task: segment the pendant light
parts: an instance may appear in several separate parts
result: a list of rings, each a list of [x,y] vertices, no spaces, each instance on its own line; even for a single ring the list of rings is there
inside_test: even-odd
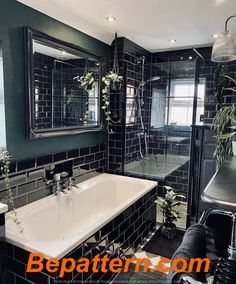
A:
[[[236,40],[233,34],[228,29],[228,22],[231,18],[236,17],[236,15],[232,15],[226,20],[225,25],[225,30],[216,37],[212,50],[212,54],[211,59],[214,62],[228,62],[236,60]]]

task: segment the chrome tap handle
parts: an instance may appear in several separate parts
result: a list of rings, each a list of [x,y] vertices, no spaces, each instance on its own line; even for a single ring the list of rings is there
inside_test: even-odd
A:
[[[65,184],[65,182],[61,184],[60,187],[60,192],[61,192],[65,194],[66,194],[68,193],[64,190],[67,188]]]
[[[69,191],[73,185],[74,186],[77,187],[74,182],[75,180],[76,182],[76,179],[72,177],[70,177],[69,180]]]

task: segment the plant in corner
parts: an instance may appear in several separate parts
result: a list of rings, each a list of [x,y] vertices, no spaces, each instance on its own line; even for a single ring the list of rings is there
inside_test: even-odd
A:
[[[185,198],[183,195],[175,193],[174,189],[172,187],[168,186],[163,186],[166,190],[166,192],[164,198],[160,197],[159,196],[155,202],[160,206],[161,211],[163,215],[163,224],[161,228],[161,234],[169,240],[171,240],[175,238],[177,234],[177,232],[176,225],[173,223],[178,220],[177,219],[181,217],[181,213],[177,210],[176,211],[175,207],[180,205],[180,201],[177,200],[177,198]]]
[[[215,133],[216,143],[216,147],[214,155],[219,163],[222,164],[225,159],[232,153],[232,144],[234,145],[233,137],[236,133],[235,131],[231,131],[236,129],[236,118],[235,120],[236,106],[231,104],[230,106],[224,105],[224,98],[223,96],[225,91],[230,91],[236,94],[236,81],[231,77],[225,74],[225,66],[220,64],[217,70],[216,69],[214,85],[215,91],[215,96],[220,107],[217,112],[213,120],[212,127]]]
[[[17,216],[17,212],[14,205],[13,195],[10,183],[9,172],[9,167],[11,158],[9,153],[6,148],[2,147],[0,149],[0,158],[1,170],[1,174],[4,179],[5,185],[7,192],[7,200],[6,200],[8,204],[11,208],[11,216],[13,221],[17,226],[19,230],[20,233],[23,233],[23,229],[19,220]]]
[[[221,164],[222,164],[225,159],[231,154],[233,149],[234,156],[235,154],[236,156],[236,148],[235,141],[233,141],[233,137],[236,133],[236,118],[235,114],[236,110],[236,106],[234,105],[230,105],[232,106],[224,106],[220,109],[217,112],[213,120],[212,129],[215,131],[216,135],[215,134],[216,142],[216,149],[214,155],[217,159],[220,165]]]

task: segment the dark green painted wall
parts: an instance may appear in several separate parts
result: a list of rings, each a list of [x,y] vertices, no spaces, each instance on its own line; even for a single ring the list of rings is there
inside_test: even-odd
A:
[[[28,140],[26,136],[26,100],[27,98],[25,85],[24,66],[24,50],[23,27],[28,26],[65,41],[73,43],[94,53],[108,58],[110,49],[108,45],[47,16],[20,3],[15,0],[0,0],[0,40],[2,43],[2,47],[4,71],[4,89],[5,99],[6,121],[6,131],[7,145],[8,149],[14,158],[18,159],[44,154],[82,147],[87,145],[104,142],[106,138],[106,134],[102,132],[96,133],[85,133],[76,135],[42,139],[36,140]]]

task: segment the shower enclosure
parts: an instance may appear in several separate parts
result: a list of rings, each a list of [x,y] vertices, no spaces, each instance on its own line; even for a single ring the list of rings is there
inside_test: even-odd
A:
[[[163,189],[165,185],[169,185],[185,196],[187,201],[190,153],[191,133],[191,125],[200,122],[202,116],[204,112],[204,93],[205,83],[203,79],[197,78],[196,69],[196,61],[187,61],[145,64],[145,59],[143,56],[137,64],[128,64],[126,67],[126,113],[124,175],[133,176],[155,180],[159,181],[159,194],[163,196]]]

